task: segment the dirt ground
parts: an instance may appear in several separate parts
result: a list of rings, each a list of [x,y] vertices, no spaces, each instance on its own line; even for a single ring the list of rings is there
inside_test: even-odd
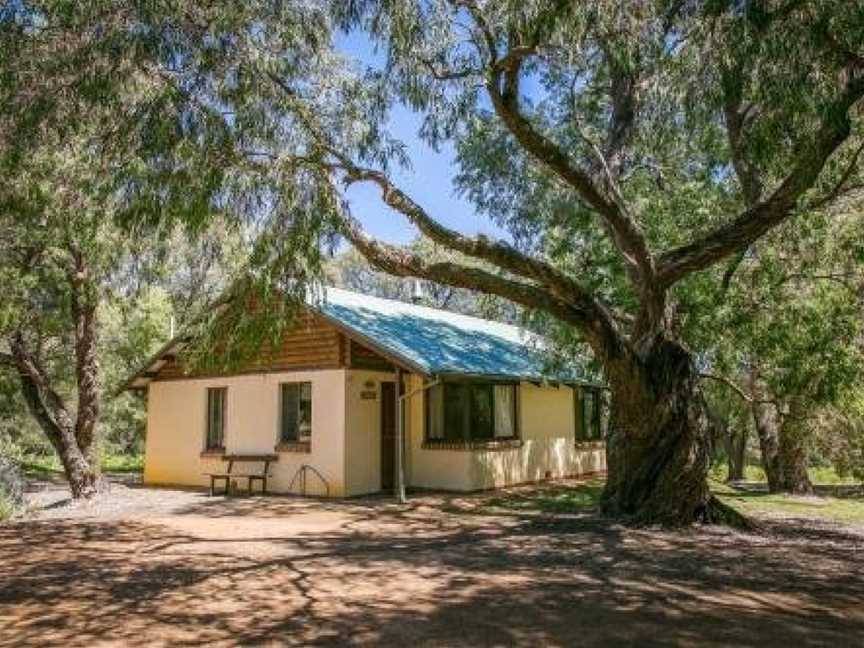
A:
[[[94,506],[69,507],[58,487],[41,487],[30,498],[42,511],[27,519],[0,526],[0,646],[286,645],[503,646],[681,645],[686,646],[864,646],[864,528],[785,520],[768,522],[760,534],[744,534],[714,527],[681,532],[626,528],[594,514],[542,515],[489,509],[490,495],[456,496],[422,495],[401,507],[382,499],[323,501],[282,498],[209,498],[204,493],[115,485],[113,492]]]

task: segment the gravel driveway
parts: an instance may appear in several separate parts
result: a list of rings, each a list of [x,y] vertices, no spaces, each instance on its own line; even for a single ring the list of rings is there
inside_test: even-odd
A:
[[[487,506],[490,496],[415,496],[405,507],[377,498],[337,501],[284,498],[211,498],[197,491],[160,490],[115,483],[111,494],[91,506],[67,506],[56,486],[30,493],[32,503],[47,507],[31,518],[0,527],[0,646],[339,645],[444,646],[515,645],[849,646],[861,646],[864,635],[864,535],[860,529],[788,521],[774,523],[758,536],[709,527],[683,532],[626,528],[593,514],[547,515],[496,512]]]

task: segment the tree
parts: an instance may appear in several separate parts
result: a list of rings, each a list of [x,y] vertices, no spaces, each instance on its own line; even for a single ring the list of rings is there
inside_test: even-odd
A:
[[[60,457],[74,497],[89,497],[99,492],[102,482],[99,471],[96,426],[100,409],[101,385],[97,354],[98,338],[98,311],[104,259],[111,256],[110,246],[115,243],[106,235],[95,194],[83,195],[79,189],[94,179],[73,155],[72,160],[60,154],[35,155],[18,176],[7,178],[0,196],[0,274],[7,289],[0,314],[0,334],[7,350],[0,352],[0,363],[17,375],[27,406]],[[72,373],[75,390],[75,400],[65,397],[57,388],[57,382],[65,382],[67,370]],[[75,359],[70,363],[65,361],[68,352]]]
[[[548,319],[550,327],[579,333],[603,368],[612,393],[605,510],[613,513],[672,524],[717,518],[725,512],[709,493],[707,420],[695,356],[679,336],[679,305],[690,284],[707,276],[722,282],[718,263],[739,259],[766,234],[817,205],[828,206],[859,180],[860,126],[856,117],[864,90],[864,16],[828,0],[597,2],[508,2],[456,0],[374,2],[359,0],[325,4],[249,2],[229,7],[181,3],[157,17],[130,3],[114,22],[80,9],[75,15],[103,27],[102,38],[116,46],[117,35],[147,38],[149,63],[140,70],[159,88],[172,88],[180,137],[159,142],[159,167],[181,164],[211,182],[210,204],[248,214],[251,204],[266,228],[252,257],[265,269],[257,275],[298,293],[322,277],[322,252],[337,234],[345,237],[378,270],[503,297]],[[511,230],[512,242],[466,236],[445,226],[397,186],[391,169],[408,161],[404,148],[386,134],[387,109],[395,102],[405,102],[426,117],[420,134],[433,145],[451,138],[459,150],[458,186],[477,206]],[[452,261],[439,262],[370,237],[350,211],[343,187],[366,182],[381,189],[382,202],[441,247],[487,263],[494,271]],[[359,70],[331,46],[336,28],[364,31],[387,58],[382,69]],[[141,191],[157,186],[162,178],[154,173]]]
[[[167,336],[167,326],[153,329],[159,317],[134,322],[122,332],[126,338],[104,337],[106,317],[122,316],[123,301],[139,298],[141,285],[159,274],[168,259],[176,263],[184,250],[191,256],[171,281],[187,286],[176,307],[182,318],[208,295],[210,269],[221,252],[223,236],[212,236],[223,223],[200,192],[211,198],[214,185],[207,176],[188,176],[188,166],[169,168],[157,161],[161,148],[182,137],[168,127],[180,119],[171,100],[176,90],[149,82],[141,69],[154,55],[151,34],[129,30],[124,6],[105,8],[98,2],[71,8],[66,2],[14,2],[0,5],[1,95],[4,110],[0,117],[0,273],[6,293],[0,308],[0,372],[19,381],[20,389],[5,401],[15,410],[21,396],[32,417],[59,456],[74,498],[94,496],[101,490],[100,453],[105,373],[112,384],[153,349],[154,339]],[[140,406],[112,402],[108,409],[108,420],[140,420]],[[178,221],[176,208],[183,211],[183,224],[194,245],[171,246]]]
[[[860,261],[864,247],[857,215],[863,195],[845,203],[839,213],[811,215],[805,228],[784,227],[761,242],[739,265],[723,294],[724,304],[714,313],[713,326],[696,322],[703,344],[714,351],[712,362],[714,369],[731,378],[753,420],[762,455],[762,462],[771,492],[811,493],[813,489],[807,472],[809,451],[815,442],[826,411],[841,406],[860,390],[862,375],[862,288],[864,280]]]
[[[748,445],[751,434],[752,420],[749,404],[736,396],[730,397],[728,388],[723,385],[713,387],[709,385],[706,389],[706,398],[708,402],[709,419],[717,436],[714,441],[714,457],[725,461],[727,466],[726,481],[732,482],[744,480]]]

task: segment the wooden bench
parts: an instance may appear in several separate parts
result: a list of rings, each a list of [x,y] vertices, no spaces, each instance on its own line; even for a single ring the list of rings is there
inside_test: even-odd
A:
[[[256,480],[261,482],[261,494],[266,494],[270,463],[278,461],[278,455],[273,454],[265,455],[253,455],[231,454],[222,456],[223,461],[228,461],[228,466],[226,472],[205,473],[210,479],[210,496],[214,495],[217,481],[224,480],[225,487],[224,494],[228,496],[231,478],[247,479],[247,492],[251,495],[253,491],[253,484]],[[232,472],[235,463],[259,463],[264,465],[260,472],[252,472],[236,473]]]

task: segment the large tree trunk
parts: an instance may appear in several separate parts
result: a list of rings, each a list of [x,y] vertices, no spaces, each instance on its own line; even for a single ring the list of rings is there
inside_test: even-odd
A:
[[[626,516],[639,522],[679,525],[700,521],[727,520],[735,515],[711,496],[707,481],[710,453],[709,419],[691,353],[677,342],[661,338],[627,364],[607,368],[612,391],[609,434],[607,445],[608,476],[602,506],[607,513]]]
[[[727,482],[739,481],[743,480],[745,476],[744,472],[745,466],[748,431],[747,427],[743,426],[739,429],[734,426],[727,426],[725,431],[724,440],[727,459]]]
[[[807,451],[803,435],[793,421],[787,418],[784,420],[773,403],[754,403],[753,408],[754,421],[759,439],[763,468],[766,474],[769,491],[775,493],[811,494],[813,490],[807,470]]]

